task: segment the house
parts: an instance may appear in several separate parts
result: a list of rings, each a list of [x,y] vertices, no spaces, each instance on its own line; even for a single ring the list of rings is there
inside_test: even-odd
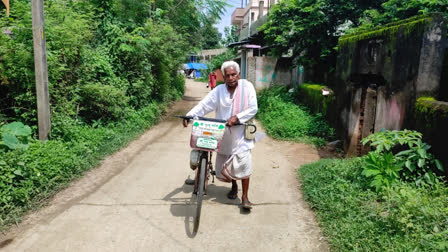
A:
[[[253,83],[256,89],[260,89],[268,87],[273,83],[277,84],[292,85],[290,84],[299,85],[303,80],[303,68],[293,66],[291,57],[271,57],[267,56],[269,47],[264,40],[264,34],[257,29],[267,22],[269,13],[273,6],[280,0],[249,0],[244,8],[243,1],[241,8],[236,8],[232,15],[231,21],[232,25],[238,26],[237,30],[239,41],[231,44],[227,47],[238,47],[238,56],[235,60],[241,65],[241,77],[247,79]]]
[[[232,15],[231,20],[231,24],[238,26],[238,32],[247,27],[252,23],[253,23],[257,20],[266,15],[269,11],[279,0],[262,0],[264,1],[256,0],[250,0],[248,5],[246,0],[246,5],[243,9],[243,5],[241,8],[236,8]]]

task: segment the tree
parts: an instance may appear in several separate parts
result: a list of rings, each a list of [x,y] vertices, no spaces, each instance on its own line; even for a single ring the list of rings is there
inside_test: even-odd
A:
[[[156,2],[156,9],[158,9],[162,20],[171,24],[188,42],[192,48],[199,49],[203,47],[209,48],[216,44],[216,40],[218,37],[218,32],[213,30],[213,26],[220,18],[224,13],[225,8],[227,4],[225,0],[182,0],[176,1],[160,0]]]
[[[320,82],[325,82],[325,73],[331,72],[334,68],[336,56],[335,47],[344,28],[357,25],[360,17],[366,9],[379,7],[382,1],[328,0],[283,0],[274,6],[266,24],[261,27],[269,44],[273,45],[273,54],[278,56],[287,53],[291,51],[297,65],[304,65],[307,69],[308,77],[311,81]]]
[[[205,23],[201,28],[199,32],[201,33],[202,37],[201,45],[201,49],[211,49],[220,48],[221,46],[220,41],[221,43],[221,35],[216,27],[214,27],[212,23]]]
[[[221,42],[222,44],[227,46],[228,45],[232,43],[238,42],[238,36],[236,32],[238,28],[238,26],[234,25],[230,26],[228,26],[224,28],[224,37]]]
[[[364,11],[362,18],[360,19],[361,27],[359,28],[367,28],[400,20],[412,17],[413,16],[421,14],[426,14],[432,12],[440,12],[446,17],[448,17],[448,1],[438,0],[409,0],[405,1],[397,0],[388,0],[390,1],[385,1],[378,8]]]

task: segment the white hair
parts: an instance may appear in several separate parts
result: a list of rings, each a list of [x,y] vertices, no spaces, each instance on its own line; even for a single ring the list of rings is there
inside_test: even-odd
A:
[[[225,75],[225,69],[230,68],[228,67],[232,68],[236,68],[235,69],[239,75],[240,71],[240,68],[238,63],[234,61],[227,61],[223,63],[221,67],[221,72],[222,70],[223,75]]]

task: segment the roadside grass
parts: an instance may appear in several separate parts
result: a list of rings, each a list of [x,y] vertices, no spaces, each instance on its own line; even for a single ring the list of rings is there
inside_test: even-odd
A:
[[[193,79],[198,82],[208,83],[209,81],[209,80],[208,76],[203,76],[201,77]]]
[[[167,107],[167,103],[153,103],[138,111],[132,111],[128,113],[125,119],[117,122],[105,124],[98,122],[92,126],[66,117],[55,115],[52,119],[52,139],[43,143],[34,139],[27,150],[4,151],[0,149],[0,231],[7,229],[9,225],[19,222],[26,212],[39,207],[46,203],[47,199],[63,188],[67,187],[73,179],[79,177],[86,171],[99,164],[102,159],[123,147],[157,122]]]
[[[194,80],[198,82],[208,83],[209,81],[209,80],[208,76],[203,76],[205,77],[201,77],[194,79]],[[216,83],[216,87],[217,86],[225,83],[222,81],[217,81]]]
[[[369,189],[366,177],[361,175],[364,162],[362,158],[340,160],[334,159],[324,159],[314,163],[302,166],[297,173],[302,183],[302,190],[307,201],[316,213],[324,234],[327,238],[333,250],[338,251],[448,251],[448,188],[446,184],[438,183],[432,187],[418,187],[410,183],[402,183],[378,193]]]
[[[258,103],[259,109],[257,117],[269,135],[277,139],[301,142],[312,144],[318,147],[322,146],[328,141],[335,137],[335,130],[329,126],[321,114],[312,114],[305,106],[296,104],[293,93],[289,93],[287,87],[281,86],[275,86],[271,88],[263,90],[258,94]]]

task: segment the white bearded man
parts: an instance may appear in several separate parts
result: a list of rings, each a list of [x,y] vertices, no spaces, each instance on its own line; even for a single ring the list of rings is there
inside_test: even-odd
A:
[[[236,199],[238,194],[238,188],[236,180],[242,180],[242,207],[248,209],[252,209],[252,203],[248,200],[249,178],[252,173],[252,163],[251,150],[254,146],[254,140],[245,139],[245,129],[244,125],[235,125],[239,123],[245,123],[255,116],[258,110],[256,94],[253,84],[246,80],[240,78],[240,69],[238,64],[233,61],[228,61],[223,63],[221,69],[224,76],[225,85],[219,85],[214,89],[186,115],[202,117],[211,112],[215,112],[215,119],[226,120],[228,127],[227,127],[222,140],[221,147],[217,155],[215,166],[217,179],[226,182],[232,182],[232,188],[226,196],[230,199]],[[184,126],[187,126],[188,121],[184,119]]]

